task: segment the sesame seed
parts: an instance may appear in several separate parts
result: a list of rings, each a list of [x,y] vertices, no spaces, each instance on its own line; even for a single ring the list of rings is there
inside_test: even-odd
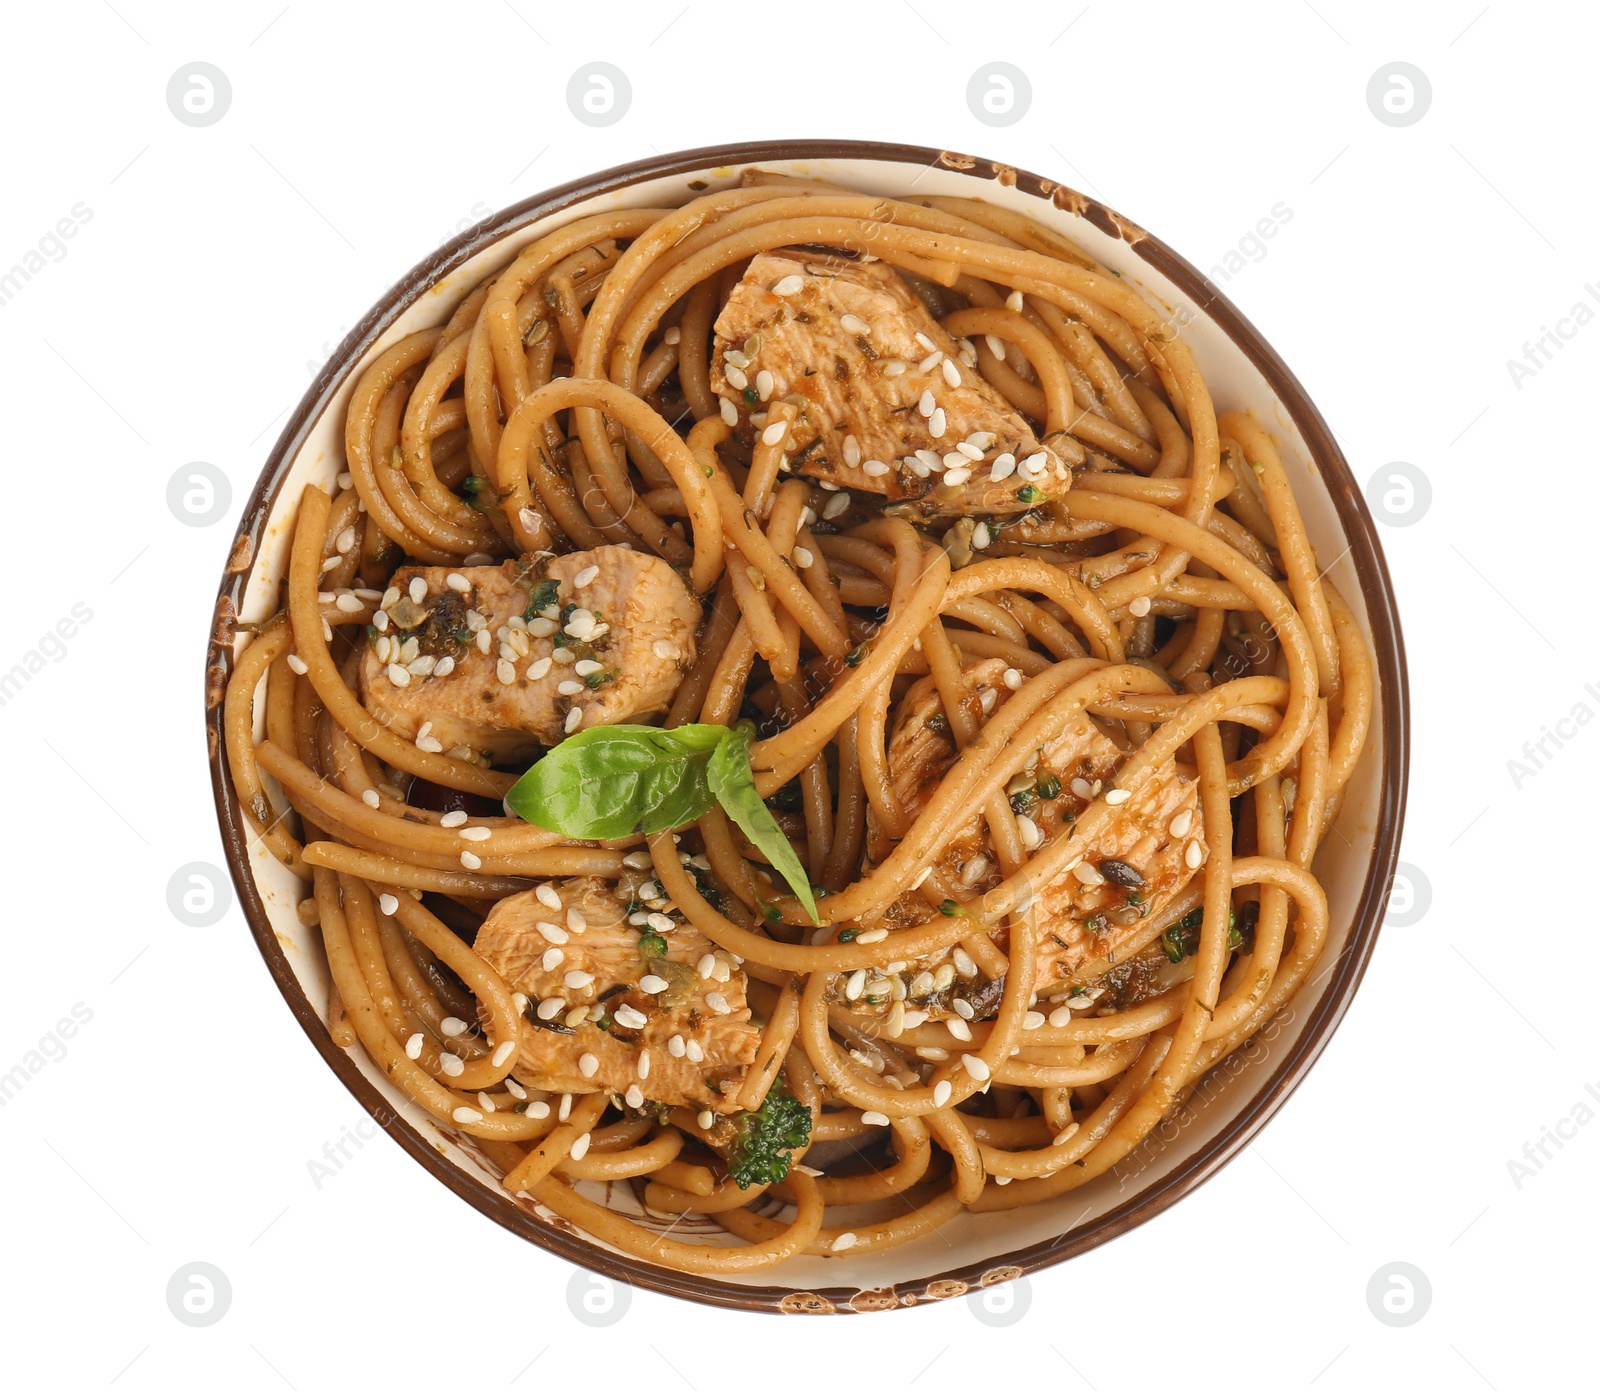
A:
[[[993,711],[998,699],[998,694],[994,689],[985,687],[979,692],[979,701],[982,712],[987,715]]]
[[[663,342],[669,345],[677,345],[681,340],[681,328],[676,325],[665,330],[663,334]]]
[[[465,1065],[461,1059],[450,1053],[442,1053],[439,1060],[441,1072],[446,1076],[453,1077],[460,1075],[464,1070]]]
[[[625,1028],[636,1029],[642,1029],[648,1022],[648,1017],[632,1007],[625,1004],[619,1006],[615,1012],[616,1021]]]
[[[378,793],[373,789],[365,789],[361,795],[361,799],[365,805],[374,810],[379,809],[381,805],[381,800]]]
[[[672,1034],[667,1041],[667,1050],[672,1057],[683,1057],[686,1051],[685,1042],[681,1034]]]
[[[403,666],[392,663],[386,668],[386,673],[389,680],[396,687],[403,688],[410,683],[410,674]]]
[[[382,893],[378,900],[380,912],[386,916],[391,916],[398,910],[399,900],[395,895],[388,893]]]
[[[653,644],[652,649],[653,653],[657,658],[670,661],[675,660],[679,657],[679,650],[675,643],[662,639],[658,639]]]
[[[848,332],[858,334],[865,334],[870,331],[868,324],[857,315],[847,312],[840,317],[840,325]]]
[[[960,386],[962,382],[961,372],[952,359],[945,358],[940,365],[942,374],[947,383],[953,387]]]
[[[1026,1030],[1035,1030],[1044,1026],[1046,1022],[1045,1014],[1035,1010],[1030,1010],[1025,1013],[1022,1027]]]
[[[1018,464],[1018,470],[1019,476],[1031,478],[1041,477],[1048,467],[1049,456],[1042,452],[1037,452],[1021,459]]]
[[[541,1001],[536,1009],[537,1016],[542,1020],[550,1020],[567,1009],[566,1001],[559,997],[552,996]]]
[[[564,984],[571,989],[582,989],[592,984],[595,978],[592,974],[579,970],[574,970],[566,973],[564,977]]]
[[[905,373],[908,369],[908,365],[905,361],[898,359],[889,359],[883,366],[883,375],[888,378],[895,378]]]
[[[516,669],[512,661],[503,657],[498,660],[496,668],[496,675],[499,682],[503,685],[509,685],[514,684],[516,677]]]
[[[696,969],[701,979],[709,979],[716,966],[716,959],[714,954],[708,952],[701,957],[697,963]]]
[[[1081,777],[1074,777],[1068,786],[1074,795],[1086,800],[1091,799],[1094,794],[1091,785]]]
[[[1049,1026],[1058,1028],[1066,1025],[1072,1021],[1072,1011],[1067,1005],[1061,1005],[1052,1011],[1048,1018]]]
[[[452,572],[446,575],[445,584],[454,591],[461,593],[470,593],[472,585],[463,575],[456,572]]]
[[[452,1113],[452,1117],[455,1122],[465,1124],[481,1121],[483,1117],[481,1112],[474,1108],[465,1106],[455,1107]]]
[[[955,451],[965,458],[975,462],[982,459],[984,453],[983,449],[965,440],[956,445]]]
[[[770,288],[773,294],[785,297],[791,296],[800,291],[804,283],[803,278],[797,274],[791,274],[783,277]]]
[[[724,375],[729,384],[737,390],[744,391],[748,385],[748,378],[745,372],[737,366],[727,363],[725,356]]]
[[[333,640],[333,633],[331,624],[323,617],[321,623],[323,638],[325,643],[331,643]]]
[[[736,426],[738,421],[738,412],[732,401],[725,397],[720,399],[719,410],[722,419],[728,426]]]
[[[458,834],[461,839],[477,842],[487,840],[492,834],[492,828],[485,826],[469,826],[461,829]]]
[[[405,1045],[405,1051],[409,1059],[416,1060],[421,1056],[425,1041],[423,1033],[417,1032],[410,1036]]]
[[[481,869],[482,861],[477,855],[469,851],[463,850],[460,854],[460,861],[463,867],[469,870]]]
[[[508,1093],[519,1101],[527,1099],[527,1091],[513,1078],[508,1076],[504,1081],[504,1085]]]
[[[947,421],[945,410],[941,407],[936,409],[928,419],[928,426],[929,434],[934,438],[940,438],[946,433]]]
[[[704,1049],[697,1039],[690,1038],[686,1044],[686,1055],[690,1061],[699,1062],[704,1061]]]
[[[295,652],[290,652],[286,658],[286,663],[293,672],[298,675],[305,675],[308,670],[307,664]]]
[[[864,462],[863,471],[870,477],[880,477],[890,472],[890,466],[882,461],[872,459]]]
[[[649,1078],[651,1065],[650,1053],[642,1048],[636,1066],[636,1073],[641,1080]]]
[[[1015,668],[1007,668],[1003,675],[1003,682],[1008,689],[1015,690],[1020,689],[1024,680],[1023,673]]]
[[[558,1106],[558,1119],[564,1121],[570,1117],[573,1101],[573,1097],[569,1092],[561,1096]]]
[[[922,869],[915,877],[909,886],[912,889],[919,888],[930,876],[934,867],[930,864]]]
[[[1036,849],[1043,843],[1044,838],[1041,830],[1031,817],[1019,813],[1015,818],[1016,826],[1024,848],[1029,851]]]
[[[1072,872],[1079,882],[1092,888],[1106,883],[1104,877],[1097,868],[1086,861],[1080,859],[1072,868]]]
[[[928,372],[939,365],[944,358],[942,351],[936,350],[917,363],[917,370],[924,373]]]
[[[642,992],[648,994],[659,994],[667,989],[669,983],[662,977],[652,974],[648,974],[639,981],[639,987]]]
[[[567,913],[566,925],[570,932],[581,934],[586,931],[588,923],[585,917],[578,909],[569,909]]]
[[[706,1005],[719,1015],[731,1014],[731,1007],[720,992],[710,992],[705,997]]]
[[[1192,809],[1186,809],[1173,817],[1168,827],[1169,833],[1175,837],[1182,837],[1188,834],[1193,824],[1194,817]]]
[[[957,946],[951,952],[952,961],[957,972],[969,979],[977,974],[976,964],[964,948]]]
[[[494,1112],[497,1108],[493,1098],[487,1093],[483,1091],[478,1091],[477,1096],[480,1107],[486,1112]]]
[[[763,369],[757,373],[756,386],[759,399],[764,402],[770,399],[775,387],[774,379],[770,371]]]
[[[624,856],[623,861],[624,866],[635,869],[646,869],[651,867],[653,862],[650,854],[646,851],[634,851]]]
[[[408,586],[409,596],[413,603],[420,604],[427,597],[428,587],[427,580],[419,575],[411,579]]]
[[[968,1022],[965,1018],[957,1017],[945,1021],[946,1027],[952,1037],[962,1042],[971,1042],[973,1036]],[[970,1004],[963,1000],[961,1004],[966,1005],[967,1009],[971,1010]]]
[[[887,929],[877,928],[859,934],[855,939],[857,943],[865,945],[872,944],[886,939],[888,935]]]
[[[888,1116],[881,1112],[873,1110],[863,1112],[861,1118],[865,1124],[873,1126],[886,1126],[890,1123]]]
[[[1077,1123],[1073,1122],[1056,1134],[1052,1140],[1052,1146],[1061,1146],[1070,1141],[1078,1132],[1081,1126]]]
[[[585,1052],[578,1058],[578,1068],[583,1077],[592,1078],[597,1072],[599,1068],[599,1060],[593,1053]]]
[[[455,659],[451,656],[447,656],[437,661],[432,674],[437,677],[446,677],[455,669]]]
[[[962,1066],[973,1079],[980,1082],[990,1080],[991,1072],[989,1065],[982,1057],[975,1053],[965,1053],[961,1055]]]
[[[446,813],[441,817],[440,824],[444,828],[454,829],[465,824],[468,818],[465,810],[456,809]]]
[[[859,1239],[855,1232],[842,1232],[832,1243],[831,1250],[838,1252],[847,1250],[856,1245]]]
[[[481,654],[488,655],[492,645],[492,635],[486,627],[477,631],[474,641],[476,648]]]
[[[543,953],[541,960],[542,969],[546,971],[553,971],[563,963],[565,959],[564,952],[558,947],[551,947]]]
[[[1127,788],[1113,788],[1105,793],[1105,800],[1108,805],[1115,806],[1120,805],[1128,801],[1132,794]]]
[[[767,426],[762,432],[761,440],[764,445],[773,446],[782,442],[788,431],[788,423],[782,419]]]
[[[708,1109],[704,1109],[699,1112],[697,1116],[697,1125],[703,1130],[709,1130],[713,1127],[715,1119],[714,1114]]]
[[[1189,869],[1194,870],[1199,868],[1203,859],[1203,853],[1200,841],[1196,839],[1190,841],[1186,847],[1184,855],[1185,864]]]
[[[564,732],[569,734],[573,732],[581,725],[583,717],[583,707],[574,707],[567,715],[564,726]]]
[[[1151,599],[1147,596],[1141,595],[1129,602],[1128,609],[1130,614],[1135,617],[1141,618],[1149,614],[1152,606]]]
[[[491,1057],[492,1066],[499,1067],[504,1066],[516,1052],[517,1044],[514,1039],[507,1039],[497,1047]]]
[[[557,689],[558,694],[569,697],[581,694],[585,688],[584,683],[574,680],[565,680],[558,684]]]
[[[802,569],[810,568],[814,562],[814,555],[807,547],[795,546],[792,555],[793,562],[797,568]]]
[[[956,487],[964,484],[971,479],[971,470],[966,467],[947,468],[944,481],[947,486]]]
[[[936,403],[931,391],[925,389],[919,398],[917,408],[920,414],[925,418],[931,417],[936,407]]]
[[[587,1131],[578,1136],[571,1146],[570,1158],[574,1160],[581,1160],[588,1150],[591,1142],[591,1135]]]
[[[559,911],[563,905],[562,899],[553,886],[547,883],[540,883],[533,892],[537,901],[549,908]]]
[[[947,1080],[940,1080],[935,1086],[933,1092],[933,1099],[935,1106],[940,1107],[947,1105],[951,1097],[953,1088],[951,1082]],[[931,1051],[944,1051],[942,1050],[927,1050]]]
[[[743,351],[737,348],[730,348],[723,353],[725,361],[741,369],[747,368],[752,360]]]
[[[589,565],[580,570],[573,578],[572,582],[574,589],[581,589],[586,587],[594,581],[599,575],[599,565]]]
[[[1014,455],[1008,452],[998,455],[991,466],[990,481],[1001,481],[1011,476],[1016,468],[1016,460]]]
[[[624,1095],[624,1101],[630,1108],[638,1108],[643,1105],[644,1099],[642,1091],[636,1083],[629,1086]]]
[[[847,977],[844,989],[845,998],[852,1001],[859,999],[863,991],[867,976],[865,968],[857,970]]]
[[[1005,303],[1007,309],[1013,312],[1020,313],[1023,309],[1023,296],[1021,290],[1013,290],[1007,297]]]

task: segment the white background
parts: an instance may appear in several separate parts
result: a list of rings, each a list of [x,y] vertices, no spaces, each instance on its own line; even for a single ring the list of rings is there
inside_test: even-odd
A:
[[[77,602],[94,615],[1,711],[10,859],[0,1073],[26,1060],[76,1003],[93,1017],[0,1108],[7,1380],[129,1387],[327,1387],[364,1377],[525,1387],[587,1379],[707,1390],[817,1380],[924,1388],[1030,1376],[1060,1387],[1563,1386],[1590,1379],[1600,1124],[1576,1125],[1533,1166],[1522,1149],[1600,1093],[1594,1034],[1593,780],[1600,733],[1588,726],[1518,787],[1507,762],[1576,704],[1600,712],[1600,660],[1593,641],[1594,380],[1600,327],[1586,327],[1520,386],[1506,365],[1598,282],[1593,26],[1572,7],[1358,4],[972,6],[947,0],[825,6],[439,4],[79,3],[7,9],[0,274],[81,202],[93,216],[0,310],[8,453],[0,671],[24,657]],[[783,1323],[636,1294],[618,1326],[594,1335],[568,1309],[569,1267],[481,1219],[378,1134],[317,1184],[308,1165],[364,1117],[287,1015],[235,908],[211,928],[186,927],[167,909],[168,878],[188,861],[220,862],[201,728],[201,671],[211,604],[234,520],[282,420],[333,345],[387,286],[456,228],[543,187],[661,150],[781,135],[868,137],[974,150],[1069,182],[1115,206],[1207,269],[1281,202],[1293,215],[1224,289],[1284,355],[1336,429],[1361,480],[1405,460],[1431,481],[1432,505],[1413,525],[1382,527],[1404,612],[1416,720],[1405,848],[1416,899],[1385,931],[1358,999],[1318,1067],[1252,1148],[1203,1189],[1139,1231],[1030,1281],[1028,1312],[997,1330],[961,1302],[874,1317]],[[232,480],[233,506],[210,528],[180,525],[166,503],[168,477],[192,460],[214,463]],[[633,104],[611,127],[580,125],[564,99],[569,75],[594,59],[625,70]],[[1003,129],[979,123],[965,100],[976,67],[999,60],[1030,75],[1032,108]],[[227,73],[232,106],[206,129],[179,123],[164,99],[171,74],[198,59]],[[192,1329],[168,1312],[168,1278],[194,1260],[224,1271],[232,1301],[219,1323]],[[1424,119],[1397,129],[1368,110],[1368,79],[1395,59],[1419,66],[1433,89]],[[1368,1280],[1397,1260],[1426,1273],[1432,1304],[1411,1327],[1390,1328],[1369,1309]]]

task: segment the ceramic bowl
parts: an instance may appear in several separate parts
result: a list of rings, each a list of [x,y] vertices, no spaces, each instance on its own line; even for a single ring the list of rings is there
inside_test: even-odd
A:
[[[946,1299],[1072,1258],[1156,1216],[1212,1176],[1251,1141],[1316,1061],[1352,1000],[1381,925],[1400,838],[1407,769],[1407,694],[1403,647],[1387,569],[1361,491],[1325,422],[1285,364],[1240,313],[1188,262],[1129,220],[1058,182],[980,158],[914,147],[853,142],[791,142],[710,148],[672,154],[610,170],[528,199],[477,224],[407,273],[340,344],[278,438],[248,501],[225,568],[208,651],[207,722],[215,800],[227,857],[246,919],[274,981],[313,1045],[355,1097],[430,1176],[489,1218],[557,1256],[636,1285],[718,1306],[791,1313],[868,1312]],[[220,694],[234,655],[248,639],[236,624],[264,618],[277,604],[298,497],[308,481],[330,489],[341,468],[346,400],[365,365],[401,336],[443,322],[464,290],[509,262],[523,245],[570,219],[601,210],[683,203],[706,187],[727,187],[749,166],[823,179],[859,190],[898,197],[943,194],[982,198],[1018,210],[1061,232],[1179,318],[1220,410],[1249,409],[1277,436],[1316,550],[1353,606],[1376,654],[1377,696],[1370,741],[1316,868],[1330,899],[1333,934],[1315,978],[1250,1044],[1215,1069],[1139,1150],[1109,1173],[1055,1201],[1010,1212],[960,1217],[921,1241],[860,1259],[800,1258],[769,1272],[712,1278],[677,1273],[624,1256],[530,1203],[513,1201],[473,1142],[408,1107],[360,1049],[338,1049],[324,1024],[328,979],[317,930],[303,927],[296,913],[301,883],[252,841],[224,766]],[[678,1239],[716,1240],[719,1228],[675,1229]]]

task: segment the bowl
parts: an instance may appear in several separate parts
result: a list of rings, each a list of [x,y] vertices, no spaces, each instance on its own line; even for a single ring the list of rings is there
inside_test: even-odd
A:
[[[360,1104],[428,1173],[490,1219],[552,1253],[617,1280],[715,1306],[790,1313],[866,1312],[947,1299],[1068,1260],[1149,1220],[1199,1186],[1245,1147],[1303,1079],[1348,1009],[1380,930],[1400,841],[1408,763],[1406,666],[1391,582],[1359,487],[1322,417],[1288,368],[1235,307],[1188,262],[1126,218],[1063,184],[986,159],[918,147],[860,142],[772,142],[703,148],[622,166],[527,199],[478,223],[408,272],[345,338],[292,414],[249,497],[225,566],[208,646],[206,717],[213,788],[228,863],[247,922],[273,980],[313,1045]],[[882,195],[974,195],[1020,211],[1063,233],[1178,317],[1220,408],[1249,409],[1277,436],[1313,542],[1365,629],[1376,656],[1377,687],[1371,740],[1315,867],[1328,893],[1333,924],[1318,974],[1250,1043],[1217,1065],[1141,1147],[1110,1172],[1060,1199],[1011,1212],[961,1216],[921,1241],[849,1262],[808,1256],[748,1278],[683,1275],[624,1255],[500,1188],[497,1171],[471,1142],[407,1105],[360,1050],[336,1047],[324,1022],[329,983],[317,929],[303,926],[296,912],[301,882],[253,841],[225,768],[221,696],[233,658],[249,637],[239,628],[275,609],[297,500],[309,480],[329,485],[342,469],[344,405],[363,367],[397,337],[444,322],[460,293],[546,229],[592,211],[685,202],[706,186],[727,186],[749,165],[818,178]]]

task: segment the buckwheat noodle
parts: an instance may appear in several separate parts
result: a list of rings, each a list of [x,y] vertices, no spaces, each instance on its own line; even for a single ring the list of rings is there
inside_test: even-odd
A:
[[[538,239],[462,300],[446,322],[390,345],[362,372],[347,410],[344,474],[300,497],[281,610],[249,633],[225,691],[226,751],[238,795],[260,845],[309,885],[302,920],[320,925],[332,982],[329,1028],[441,1125],[470,1138],[518,1194],[628,1254],[680,1270],[718,1275],[770,1267],[801,1254],[854,1256],[915,1240],[959,1214],[1039,1203],[1088,1182],[1131,1153],[1219,1060],[1245,1044],[1295,995],[1325,947],[1330,921],[1312,862],[1360,757],[1372,714],[1373,661],[1349,606],[1321,571],[1274,441],[1250,416],[1218,412],[1190,351],[1162,311],[1052,230],[974,199],[897,200],[757,173],[683,206],[585,215]],[[407,792],[424,784],[499,801],[516,774],[400,737],[362,707],[356,669],[390,575],[403,563],[457,565],[621,543],[666,559],[704,601],[706,618],[665,723],[762,721],[751,757],[762,796],[778,796],[820,897],[820,931],[715,808],[690,828],[619,844],[575,843],[506,815],[475,816],[487,832],[465,860],[457,830]],[[753,255],[792,246],[882,260],[900,271],[979,373],[1073,464],[1070,491],[991,535],[901,514],[794,474],[783,448],[736,432],[711,384],[712,324]],[[814,1115],[811,1149],[771,1191],[733,1185],[691,1108],[642,1113],[607,1093],[537,1099],[516,1078],[520,1000],[468,942],[494,902],[556,877],[625,875],[640,855],[693,928],[741,962],[762,1043],[737,1097],[754,1108],[778,1074]],[[1188,951],[1143,997],[1117,984],[1117,962],[1093,959],[1063,992],[1036,965],[1053,930],[1043,888],[1081,870],[1079,848],[1114,832],[1130,801],[1168,777],[1196,790],[1194,873],[1128,945],[1126,962],[1189,923]],[[1037,752],[1085,717],[1116,747],[1116,763],[1064,832],[1039,840],[1007,802],[1030,787]],[[948,727],[950,762],[919,806],[908,807],[889,752],[918,681]],[[933,1020],[895,987],[924,958],[954,963],[974,989],[995,981],[985,1011]],[[976,888],[949,858],[970,827],[987,830],[994,863]],[[648,1214],[715,1222],[730,1245],[682,1241]],[[1003,702],[978,701],[968,676],[981,664],[1006,672]],[[689,852],[701,854],[725,892],[719,908],[696,888]],[[851,1008],[866,978],[894,996],[877,1013]],[[765,422],[794,422],[797,402],[771,401]]]

